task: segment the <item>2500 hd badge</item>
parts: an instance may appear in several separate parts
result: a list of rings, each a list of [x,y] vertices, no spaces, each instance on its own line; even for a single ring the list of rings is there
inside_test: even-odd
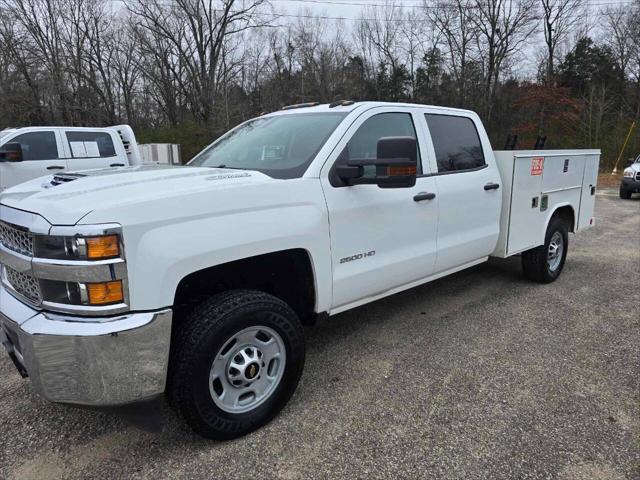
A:
[[[345,257],[340,259],[340,264],[362,259],[368,257],[374,256],[376,252],[374,251],[376,250],[372,250],[367,252],[357,254],[352,256]]]

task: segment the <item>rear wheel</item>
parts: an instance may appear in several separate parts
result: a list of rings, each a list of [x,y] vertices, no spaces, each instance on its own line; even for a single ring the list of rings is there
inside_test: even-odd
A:
[[[629,190],[620,187],[619,191],[619,195],[621,199],[630,199],[632,195],[632,192]]]
[[[265,424],[283,408],[295,390],[303,369],[305,354],[303,330],[297,316],[286,303],[266,293],[246,290],[238,290],[217,295],[199,306],[185,321],[186,328],[179,337],[171,359],[170,382],[170,394],[174,404],[190,426],[199,434],[208,438],[224,440],[241,436],[254,430]]]
[[[564,266],[568,249],[568,227],[565,221],[561,217],[557,216],[551,219],[546,233],[544,245],[535,248],[522,253],[522,264],[525,275],[532,280],[541,283],[549,283],[554,281],[560,274]]]

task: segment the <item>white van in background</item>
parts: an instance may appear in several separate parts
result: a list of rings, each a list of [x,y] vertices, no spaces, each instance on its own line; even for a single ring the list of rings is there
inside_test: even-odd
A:
[[[67,127],[31,127],[0,130],[0,192],[9,187],[42,176],[72,170],[80,170],[110,167],[116,167],[141,164],[142,160],[133,130],[127,124],[103,128]]]

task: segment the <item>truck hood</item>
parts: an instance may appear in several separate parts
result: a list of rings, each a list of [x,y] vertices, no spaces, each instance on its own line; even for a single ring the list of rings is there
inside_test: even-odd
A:
[[[88,170],[69,172],[39,178],[5,190],[0,196],[0,203],[6,206],[38,214],[54,225],[74,225],[91,212],[98,209],[131,207],[137,204],[170,197],[179,197],[189,193],[203,190],[236,188],[243,185],[276,181],[270,177],[256,171],[179,166],[141,165],[128,167]]]

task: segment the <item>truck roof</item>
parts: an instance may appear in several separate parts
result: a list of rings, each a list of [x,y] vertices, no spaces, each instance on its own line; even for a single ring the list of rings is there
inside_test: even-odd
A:
[[[40,129],[63,128],[66,130],[84,130],[88,129],[95,130],[112,130],[118,126],[99,127],[83,126],[75,126],[53,125],[42,126],[36,125],[30,126],[16,127],[11,127],[1,130],[0,133],[10,133],[19,130],[28,128],[31,129]]]
[[[426,107],[451,112],[456,112],[469,114],[474,112],[470,110],[461,109],[449,107],[430,105],[411,103],[387,102],[373,101],[357,101],[359,102],[350,103],[342,105],[332,106],[328,103],[324,104],[308,106],[303,106],[303,104],[299,107],[271,112],[267,115],[276,115],[300,113],[323,112],[350,112],[359,109],[368,109],[376,107],[418,107],[422,108]]]

